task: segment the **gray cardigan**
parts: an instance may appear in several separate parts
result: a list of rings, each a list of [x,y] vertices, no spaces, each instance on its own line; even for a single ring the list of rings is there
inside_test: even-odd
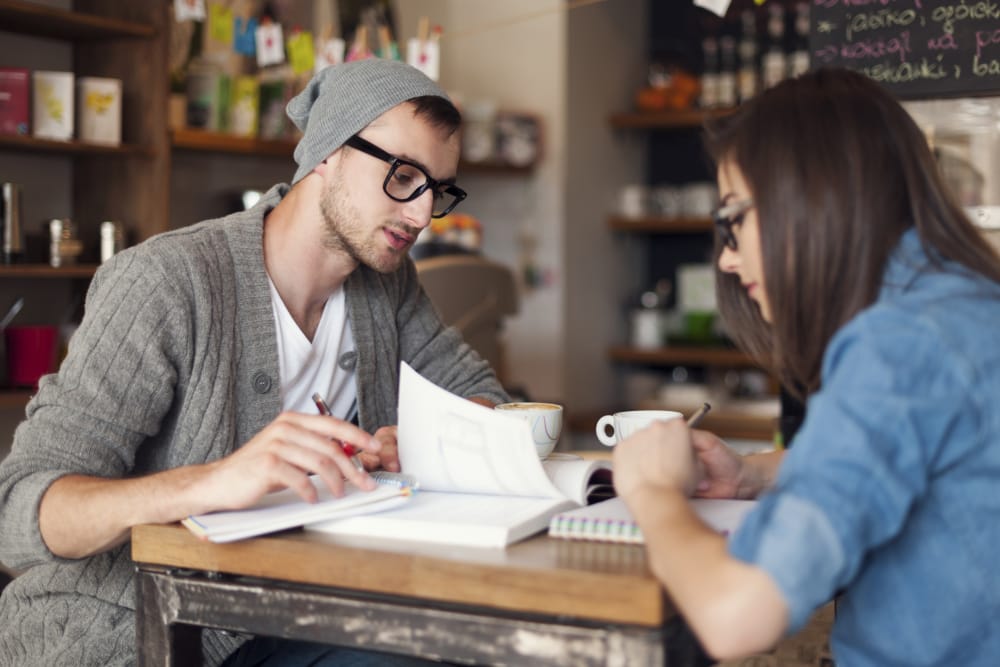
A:
[[[15,435],[12,452],[0,465],[0,561],[25,571],[0,597],[0,665],[126,665],[135,663],[133,567],[128,544],[83,560],[57,558],[45,546],[38,528],[38,506],[45,491],[58,477],[75,473],[114,479],[220,459],[248,440],[280,413],[279,368],[274,323],[262,248],[263,218],[288,190],[286,184],[273,187],[252,210],[162,234],[115,256],[97,272],[88,292],[85,317],[57,374],[44,377]],[[435,383],[463,397],[479,396],[498,402],[508,400],[489,367],[450,329],[444,328],[420,285],[409,259],[393,274],[380,274],[362,266],[351,275],[344,288],[358,357],[340,363],[356,363],[360,426],[370,432],[395,423],[399,363],[403,359]],[[214,632],[203,633],[206,664],[218,664],[241,640]]]

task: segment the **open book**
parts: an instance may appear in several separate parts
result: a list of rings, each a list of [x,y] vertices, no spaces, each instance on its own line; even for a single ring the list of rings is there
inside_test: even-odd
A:
[[[198,537],[219,543],[228,542],[291,528],[296,528],[311,522],[381,511],[406,502],[412,495],[412,488],[404,484],[398,484],[391,474],[383,474],[383,479],[379,479],[379,473],[372,473],[379,485],[372,491],[366,492],[345,481],[345,495],[339,498],[333,497],[319,478],[313,475],[310,479],[317,491],[318,499],[317,503],[305,503],[293,490],[287,489],[268,494],[252,507],[242,510],[217,512],[188,517],[181,522]]]
[[[552,517],[549,526],[549,536],[561,538],[637,544],[644,544],[643,535],[622,499],[615,497],[590,506],[562,512]],[[745,516],[757,504],[754,500],[708,499],[695,498],[690,500],[692,508],[703,521],[719,533],[727,534],[737,528]]]
[[[555,454],[542,461],[538,458],[528,424],[449,393],[420,376],[415,370],[403,363],[400,375],[398,442],[402,470],[419,480],[420,489],[406,505],[383,512],[310,524],[306,528],[340,535],[374,537],[485,547],[503,547],[547,528],[550,517],[564,510],[588,504],[588,498],[610,490],[611,462]]]

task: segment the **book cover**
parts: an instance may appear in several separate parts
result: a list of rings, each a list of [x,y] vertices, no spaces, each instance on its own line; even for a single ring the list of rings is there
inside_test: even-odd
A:
[[[22,68],[0,67],[0,134],[9,135],[27,135],[29,131],[29,96],[30,92],[29,77],[29,70]]]
[[[637,544],[644,544],[644,539],[641,530],[632,517],[623,500],[616,497],[592,505],[561,512],[552,517],[548,527],[550,536],[559,538]],[[690,500],[692,508],[703,521],[719,533],[727,534],[738,527],[747,513],[755,506],[756,501],[748,500],[695,498]]]
[[[402,470],[418,479],[421,489],[407,505],[373,515],[334,520],[306,526],[310,529],[344,536],[386,538],[477,547],[500,548],[544,530],[553,514],[586,504],[588,497],[610,486],[610,462],[560,454],[552,455],[543,462],[538,457],[528,424],[454,395],[434,385],[404,363],[400,375],[398,442]]]

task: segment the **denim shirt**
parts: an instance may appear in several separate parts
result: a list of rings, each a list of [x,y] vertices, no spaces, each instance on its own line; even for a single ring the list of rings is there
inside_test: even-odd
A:
[[[943,271],[929,265],[915,231],[908,231],[892,255],[877,300],[838,331],[824,353],[821,389],[810,398],[804,423],[783,462],[776,483],[729,541],[730,554],[767,571],[779,588],[790,610],[790,632],[801,628],[815,609],[842,591],[830,642],[838,666],[1000,665],[1000,399],[1000,286],[947,263]]]

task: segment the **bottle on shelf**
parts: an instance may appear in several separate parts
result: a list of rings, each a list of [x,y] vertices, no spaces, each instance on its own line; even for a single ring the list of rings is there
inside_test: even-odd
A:
[[[762,56],[762,88],[766,89],[778,84],[787,77],[788,67],[784,41],[785,37],[785,15],[784,8],[777,2],[768,2],[767,39],[767,49]]]
[[[751,9],[746,9],[741,14],[741,38],[738,46],[739,64],[737,79],[738,98],[740,103],[747,101],[757,94],[759,87],[758,66],[757,61],[758,49],[755,12]]]
[[[709,109],[719,106],[719,48],[717,40],[713,37],[706,37],[702,42],[704,62],[701,80],[701,92],[699,100],[699,104],[702,108]]]
[[[738,98],[736,53],[736,41],[731,35],[724,35],[719,40],[720,65],[718,79],[718,107],[731,107],[736,105]]]
[[[790,77],[796,77],[807,72],[810,64],[809,51],[810,11],[808,2],[798,2],[795,8],[794,31],[794,39],[788,65],[788,72]]]

